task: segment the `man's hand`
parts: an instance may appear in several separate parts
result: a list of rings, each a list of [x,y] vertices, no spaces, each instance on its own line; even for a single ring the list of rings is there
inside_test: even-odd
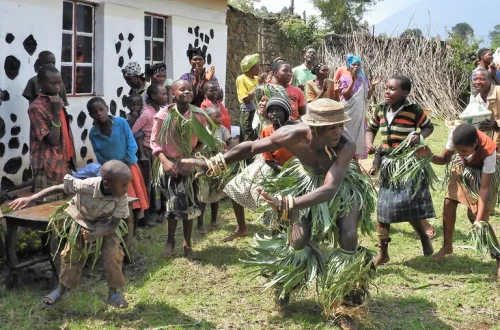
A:
[[[419,144],[420,142],[420,134],[414,134],[411,139],[410,144],[411,146],[415,146]]]
[[[9,203],[9,207],[13,209],[14,211],[22,209],[27,207],[35,201],[30,197],[22,197],[24,198],[19,198]]]
[[[205,73],[205,80],[207,81],[211,81],[215,74],[215,66],[211,66],[209,70]]]
[[[376,86],[376,85],[380,84],[381,80],[379,77],[377,77],[373,79],[371,83],[372,86]]]
[[[168,160],[164,160],[166,161],[162,161],[162,165],[164,172],[167,176],[176,177],[177,177],[178,173],[175,164]]]
[[[426,146],[423,146],[416,151],[414,155],[418,158],[426,158],[432,155],[432,152],[430,148]]]
[[[488,119],[480,123],[479,124],[479,128],[480,130],[485,132],[492,131],[498,129],[498,126],[496,121]]]
[[[185,165],[189,165],[192,169],[193,166],[198,168],[199,169],[195,176],[195,178],[206,175],[206,170],[207,172],[208,167],[206,163],[203,159],[191,158],[181,159],[181,164]]]
[[[63,104],[63,102],[61,98],[57,95],[56,96],[52,96],[50,97],[51,103],[51,112],[53,116],[60,116],[62,110]]]
[[[356,68],[352,69],[351,74],[352,80],[356,80],[358,77],[358,70],[359,69]]]
[[[377,171],[378,170],[374,167],[372,167],[366,172],[370,175],[375,175]]]
[[[86,243],[87,242],[92,242],[96,240],[96,239],[100,237],[101,236],[96,235],[96,232],[91,232],[86,229],[82,228],[81,227],[81,232],[83,237]]]
[[[280,203],[278,199],[269,195],[270,194],[265,193],[261,188],[257,188],[257,191],[261,196],[265,202],[269,204],[274,211],[278,212]]]

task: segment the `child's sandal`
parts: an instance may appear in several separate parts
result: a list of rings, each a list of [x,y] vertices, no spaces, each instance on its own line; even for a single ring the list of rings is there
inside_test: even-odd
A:
[[[43,297],[41,303],[42,301],[43,306],[48,307],[53,307],[58,302],[63,299],[67,296],[67,294],[61,295],[57,289],[56,289],[49,294]],[[44,301],[48,299],[50,299],[51,303],[46,303],[48,302]]]
[[[113,307],[123,309],[128,307],[128,302],[117,292],[115,292],[115,293],[109,296],[107,302],[107,304]]]

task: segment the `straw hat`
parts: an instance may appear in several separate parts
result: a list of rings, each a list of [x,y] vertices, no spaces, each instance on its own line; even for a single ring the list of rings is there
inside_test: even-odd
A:
[[[346,122],[352,119],[344,114],[344,104],[330,99],[325,98],[321,98],[312,102],[308,106],[307,113],[302,117],[302,121],[310,126],[329,126],[338,124]]]

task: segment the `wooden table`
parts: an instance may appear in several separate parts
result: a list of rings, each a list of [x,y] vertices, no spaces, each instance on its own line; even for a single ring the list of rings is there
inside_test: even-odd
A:
[[[49,216],[61,205],[67,201],[63,200],[43,204],[17,211],[5,214],[6,224],[7,229],[5,242],[6,246],[7,263],[9,268],[9,278],[8,283],[15,284],[16,280],[16,270],[27,267],[42,261],[49,259],[53,268],[56,277],[59,264],[58,260],[54,263],[53,259],[50,252],[55,253],[59,243],[57,237],[50,237],[49,249],[43,240],[42,245],[44,248],[44,252],[47,256],[24,262],[21,265],[18,260],[16,250],[18,227],[25,227],[37,230],[46,230],[49,220]],[[129,233],[125,239],[128,248],[132,246],[134,227],[134,217],[132,209],[132,203],[138,199],[134,197],[129,197],[128,200],[130,212],[130,216],[127,220],[129,229]]]

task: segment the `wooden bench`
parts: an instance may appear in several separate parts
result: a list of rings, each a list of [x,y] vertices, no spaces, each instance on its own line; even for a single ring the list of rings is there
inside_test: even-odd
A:
[[[6,239],[5,239],[7,262],[9,269],[9,278],[7,282],[8,287],[16,286],[17,282],[16,274],[19,269],[31,266],[42,261],[50,260],[55,275],[57,277],[59,262],[54,262],[51,253],[57,252],[58,242],[57,237],[49,237],[50,243],[48,248],[45,241],[42,241],[45,257],[41,258],[36,258],[32,260],[24,262],[21,265],[18,260],[16,251],[18,227],[24,227],[36,230],[46,230],[49,220],[50,215],[60,206],[67,201],[62,200],[43,204],[10,213],[4,215],[6,222]],[[126,236],[125,241],[129,250],[133,246],[134,216],[132,209],[132,203],[138,199],[134,197],[128,197],[130,216],[127,220],[130,233]]]

